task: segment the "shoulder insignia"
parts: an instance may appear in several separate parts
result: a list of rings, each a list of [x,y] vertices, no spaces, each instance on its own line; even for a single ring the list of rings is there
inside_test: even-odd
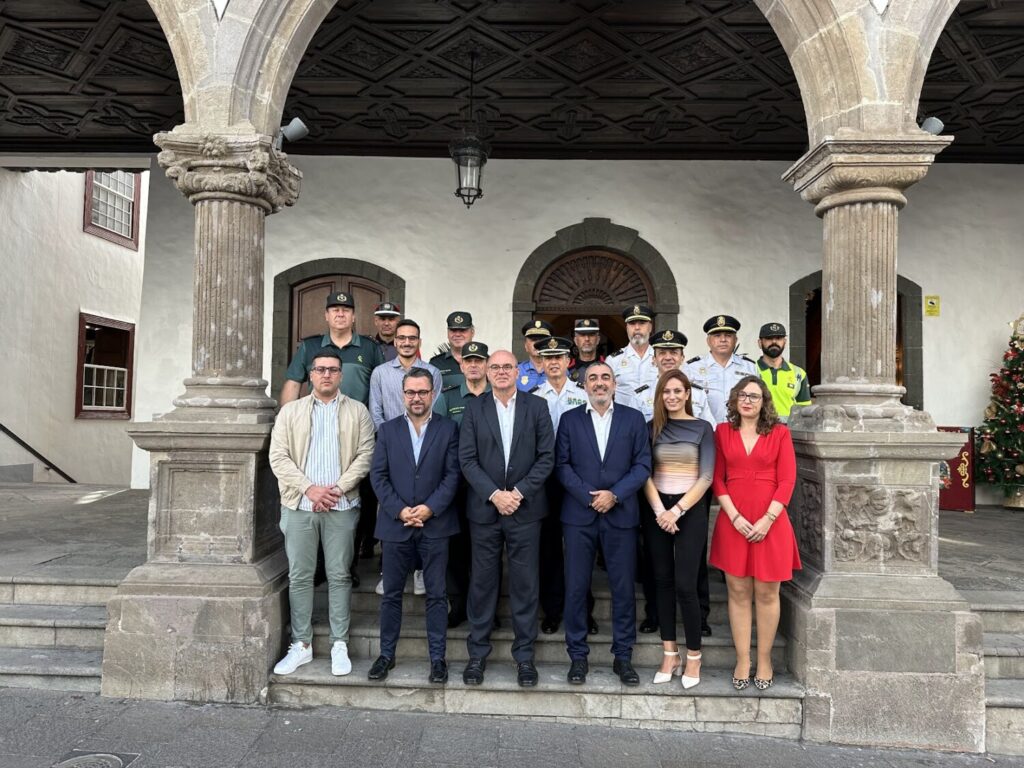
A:
[[[698,355],[687,360],[686,363],[688,364],[698,362],[701,358],[702,357]]]
[[[739,357],[744,360],[753,364],[756,364],[754,360],[749,357],[745,354],[740,354]]]
[[[540,385],[539,384],[526,391],[529,394],[535,394],[540,387]]]
[[[691,380],[691,388],[703,391],[704,387],[699,384],[693,383]]]
[[[645,391],[645,390],[649,389],[649,385],[642,385],[634,390],[635,393],[638,394]]]
[[[444,393],[460,388],[460,384],[452,384],[442,388],[441,392]]]

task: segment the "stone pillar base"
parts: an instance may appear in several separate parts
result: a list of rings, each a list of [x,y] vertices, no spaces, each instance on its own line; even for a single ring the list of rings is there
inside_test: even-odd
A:
[[[267,685],[270,671],[280,654],[282,629],[286,613],[285,596],[287,566],[283,551],[254,564],[208,565],[147,563],[131,572],[108,605],[109,619],[105,635],[101,693],[106,697],[236,703],[256,703]]]
[[[798,460],[798,485],[789,511],[798,540],[804,567],[781,591],[789,667],[807,688],[804,710],[804,738],[820,742],[978,752],[984,751],[985,711],[982,623],[950,584],[937,575],[938,459],[955,454],[958,437],[932,431],[912,432],[915,419],[905,423],[890,422],[890,431],[834,432],[793,431]],[[805,410],[796,425],[806,424],[810,415]]]

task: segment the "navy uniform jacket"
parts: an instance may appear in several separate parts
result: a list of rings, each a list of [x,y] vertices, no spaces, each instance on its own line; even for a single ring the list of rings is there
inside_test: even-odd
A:
[[[458,517],[453,503],[460,480],[458,457],[458,426],[450,419],[434,414],[427,425],[421,449],[419,464],[415,463],[408,423],[404,415],[382,423],[378,431],[369,477],[379,501],[379,507],[374,535],[378,540],[394,542],[405,541],[411,536],[414,528],[405,526],[398,517],[403,507],[424,504],[434,513],[423,525],[423,535],[432,538],[452,536],[459,531]]]
[[[619,528],[632,528],[639,525],[639,509],[637,495],[652,472],[652,456],[647,423],[642,413],[637,409],[615,403],[604,460],[601,460],[591,415],[585,405],[563,413],[558,431],[556,454],[556,475],[566,491],[562,505],[561,518],[563,523],[574,525],[589,525],[600,515],[589,506],[593,500],[589,491],[609,490],[619,499],[618,503],[605,515],[610,525]]]

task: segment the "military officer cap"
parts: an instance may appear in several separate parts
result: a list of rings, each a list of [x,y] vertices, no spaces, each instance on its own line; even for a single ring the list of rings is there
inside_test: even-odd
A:
[[[541,341],[536,344],[536,350],[539,355],[545,357],[551,356],[570,355],[572,347],[572,342],[567,339],[560,337],[552,337],[545,341]]]
[[[597,319],[587,318],[576,319],[574,325],[574,333],[584,334],[591,333],[599,333],[599,324]]]
[[[711,334],[719,332],[727,332],[738,333],[741,326],[739,321],[734,317],[727,315],[717,315],[708,319],[703,326],[703,329],[706,334]]]
[[[354,309],[354,301],[352,295],[346,292],[336,292],[328,295],[326,303],[326,308],[330,308],[336,306],[348,307]]]
[[[487,345],[481,342],[473,341],[464,346],[462,353],[463,359],[468,358],[474,358],[487,359],[489,356],[489,351]]]
[[[552,326],[547,322],[540,320],[535,320],[525,324],[522,328],[522,334],[526,337],[548,337],[552,336]]]
[[[648,305],[637,304],[625,308],[622,313],[625,322],[642,321],[653,322],[654,312]]]
[[[460,329],[464,330],[473,327],[472,317],[470,313],[463,311],[455,311],[448,315],[446,322],[449,329]]]
[[[759,334],[759,338],[787,337],[787,333],[784,325],[776,322],[764,324],[760,329]]]
[[[392,316],[397,317],[401,317],[401,310],[398,304],[388,302],[383,302],[378,304],[374,312],[376,316],[388,317]]]
[[[651,337],[650,344],[653,348],[670,349],[681,349],[685,347],[688,342],[687,336],[675,330],[664,330],[656,333]]]

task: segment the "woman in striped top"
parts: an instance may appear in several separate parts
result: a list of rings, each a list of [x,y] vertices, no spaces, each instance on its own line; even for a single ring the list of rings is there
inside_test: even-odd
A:
[[[662,374],[656,388],[652,423],[653,473],[646,485],[645,492],[654,514],[644,516],[642,523],[653,574],[664,658],[653,683],[669,682],[674,674],[682,674],[683,688],[691,688],[699,682],[702,620],[697,585],[701,556],[708,532],[708,492],[713,478],[715,454],[714,436],[710,424],[692,414],[690,379],[678,369]],[[682,664],[676,639],[675,604],[677,598],[681,609],[687,650],[685,669]]]

